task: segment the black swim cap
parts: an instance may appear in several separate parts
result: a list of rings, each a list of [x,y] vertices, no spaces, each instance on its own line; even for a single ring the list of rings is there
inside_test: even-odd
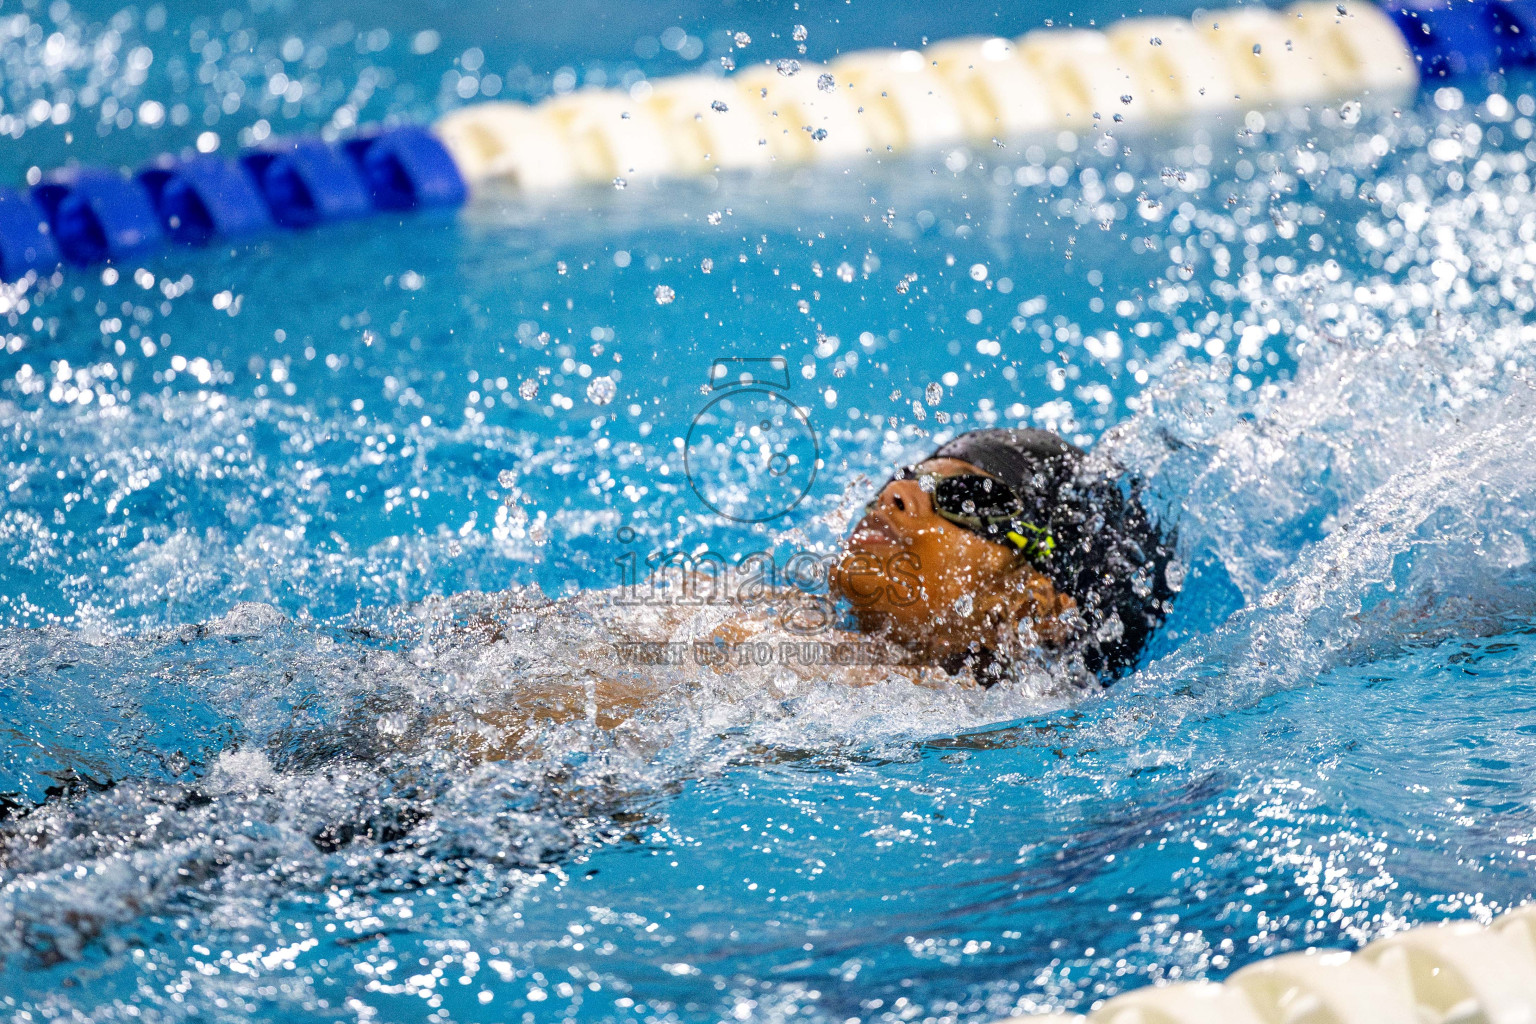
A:
[[[1062,592],[1074,598],[1086,626],[1080,650],[1088,670],[1110,677],[1132,667],[1152,633],[1163,623],[1174,592],[1167,582],[1166,568],[1174,553],[1174,536],[1165,534],[1154,524],[1138,498],[1135,481],[1127,481],[1117,466],[1091,467],[1087,453],[1050,432],[1036,429],[982,429],[963,434],[938,448],[930,457],[963,460],[1012,487],[1044,522],[1035,522],[1054,536],[1054,550],[1029,560]]]

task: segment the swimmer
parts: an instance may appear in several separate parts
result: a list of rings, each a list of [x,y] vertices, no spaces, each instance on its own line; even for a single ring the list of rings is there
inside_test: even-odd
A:
[[[921,463],[898,470],[881,488],[847,542],[831,581],[834,594],[847,602],[860,632],[887,637],[925,662],[957,675],[967,671],[983,687],[1005,678],[1009,661],[1038,650],[1073,657],[1092,678],[1104,684],[1133,665],[1152,633],[1162,624],[1173,594],[1166,575],[1174,544],[1155,527],[1132,489],[1127,492],[1113,467],[1094,467],[1087,453],[1045,430],[987,429],[968,432],[943,445]]]
[[[994,686],[1024,666],[1046,664],[1079,685],[1105,685],[1133,666],[1169,609],[1173,593],[1166,577],[1174,540],[1156,527],[1120,471],[1045,430],[986,428],[961,435],[913,466],[900,468],[881,486],[837,556],[828,577],[830,596],[840,607],[839,627],[820,636],[838,643],[879,644],[885,656],[856,665],[774,665],[776,669],[809,679],[837,678],[855,686],[901,677],[922,685]],[[614,728],[657,700],[656,679],[641,672],[598,671],[599,654],[590,651],[574,676],[510,694],[517,706],[477,711],[470,742],[475,759],[528,756],[522,742],[541,724],[590,718],[599,727]],[[762,605],[709,625],[689,638],[727,645],[769,635],[795,603],[823,599],[784,589]],[[651,623],[673,640],[698,607],[651,609]],[[728,662],[709,669],[722,675],[736,669]],[[614,630],[632,628],[616,618]]]

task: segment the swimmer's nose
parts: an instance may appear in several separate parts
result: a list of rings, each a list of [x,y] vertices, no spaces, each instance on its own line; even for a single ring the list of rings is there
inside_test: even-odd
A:
[[[876,503],[889,514],[893,512],[913,516],[921,516],[931,512],[931,496],[922,489],[918,481],[909,479],[890,481],[877,497]]]

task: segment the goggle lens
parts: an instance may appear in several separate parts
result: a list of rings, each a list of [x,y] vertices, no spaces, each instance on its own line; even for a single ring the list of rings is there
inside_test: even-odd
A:
[[[1017,514],[1022,511],[1022,505],[1017,495],[1010,487],[992,478],[969,474],[939,478],[932,493],[935,508],[948,514],[989,519]]]

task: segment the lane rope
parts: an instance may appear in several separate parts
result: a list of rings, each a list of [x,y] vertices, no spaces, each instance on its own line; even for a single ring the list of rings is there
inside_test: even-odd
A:
[[[1015,39],[972,37],[941,41],[923,50],[858,51],[823,64],[783,60],[746,67],[732,75],[686,75],[638,83],[628,90],[583,89],[534,104],[485,102],[452,112],[432,126],[401,125],[369,130],[334,145],[311,136],[271,141],[229,157],[191,153],[161,156],[135,172],[77,167],[54,171],[29,191],[0,186],[0,282],[52,274],[61,265],[131,260],[167,244],[208,245],[372,215],[461,206],[477,184],[540,194],[590,184],[761,170],[806,163],[844,167],[894,154],[1070,130],[1080,135],[1121,125],[1137,127],[1228,112],[1411,92],[1423,78],[1486,75],[1509,67],[1536,67],[1536,0],[1396,0],[1384,6],[1309,0],[1280,11],[1251,7],[1200,14],[1196,19],[1126,19],[1105,29],[1045,28]]]
[[[1502,914],[1489,925],[1464,921],[1422,926],[1373,941],[1356,953],[1323,950],[1273,956],[1238,970],[1223,983],[1191,982],[1141,988],[1109,999],[1085,1016],[1062,1014],[1012,1018],[1000,1024],[1037,1024],[1044,1019],[1069,1024],[1512,1024],[1536,1020],[1536,904],[1529,904]]]

